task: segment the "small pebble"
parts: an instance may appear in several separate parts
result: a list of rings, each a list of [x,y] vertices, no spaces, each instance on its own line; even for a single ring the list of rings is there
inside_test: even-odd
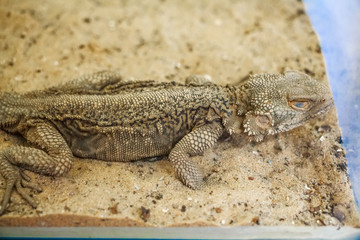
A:
[[[149,195],[152,197],[156,199],[157,200],[161,200],[163,198],[163,194],[159,192],[153,192]]]
[[[215,18],[214,24],[217,26],[221,26],[222,24],[222,20],[217,18],[216,20]]]
[[[142,206],[140,209],[141,211],[140,217],[144,222],[148,222],[147,221],[150,217],[150,209],[148,209]]]
[[[118,212],[118,208],[119,202],[115,203],[112,207],[110,207],[107,209],[110,210],[111,214],[117,214]]]
[[[344,212],[341,210],[339,209],[342,207],[338,206],[335,206],[333,209],[332,214],[333,212],[333,216],[341,222],[343,222],[344,221],[346,217]]]
[[[181,210],[181,212],[185,212],[186,210],[186,206],[184,205],[182,205]]]
[[[114,28],[116,24],[114,20],[110,20],[108,23],[108,25],[110,28]]]
[[[181,64],[182,63],[179,62],[175,63],[175,67],[176,69],[180,69],[181,68]]]
[[[250,221],[254,224],[259,225],[259,217],[255,217]]]
[[[329,223],[331,224],[329,225],[336,226],[337,226],[341,224],[339,220],[337,218],[333,217],[331,217]]]

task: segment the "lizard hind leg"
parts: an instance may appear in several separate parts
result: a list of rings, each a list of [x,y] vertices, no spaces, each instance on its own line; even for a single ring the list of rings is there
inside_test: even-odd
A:
[[[29,182],[29,177],[24,174],[21,169],[25,169],[42,174],[54,176],[58,176],[63,175],[68,172],[71,167],[73,160],[73,155],[60,133],[51,125],[45,122],[33,122],[29,127],[25,133],[23,134],[27,141],[39,147],[40,149],[34,147],[14,146],[6,148],[0,151],[0,173],[5,179],[6,183],[6,187],[1,206],[0,215],[3,214],[9,201],[12,190],[15,189],[31,206],[36,207],[36,202],[32,199],[24,188],[32,188],[39,191],[41,190],[38,186]]]

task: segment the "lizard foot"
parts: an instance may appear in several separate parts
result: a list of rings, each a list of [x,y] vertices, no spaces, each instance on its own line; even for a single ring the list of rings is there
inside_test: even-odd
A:
[[[14,169],[11,173],[9,172],[7,173],[6,180],[6,185],[5,192],[3,197],[0,211],[0,215],[2,215],[5,211],[7,206],[10,199],[11,193],[14,188],[16,188],[16,190],[20,195],[23,198],[34,208],[36,208],[37,204],[34,200],[27,192],[24,188],[30,188],[36,190],[37,192],[41,192],[42,191],[40,187],[36,184],[30,182],[30,177],[27,175],[22,171],[18,169]]]
[[[201,189],[203,186],[203,176],[201,172],[198,168],[193,162],[189,161],[182,161],[179,165],[175,165],[175,169],[178,176],[183,183],[188,187],[195,190]]]

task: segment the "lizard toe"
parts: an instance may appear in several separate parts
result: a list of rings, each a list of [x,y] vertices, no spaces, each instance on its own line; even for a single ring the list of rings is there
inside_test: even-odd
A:
[[[24,171],[25,170],[19,169],[20,174],[23,179],[28,182],[32,180],[31,179]]]
[[[38,184],[30,182],[30,181],[23,179],[22,178],[21,183],[22,187],[27,188],[33,189],[37,191],[38,193],[42,192],[42,189]]]
[[[37,204],[31,196],[27,192],[25,188],[29,188],[37,190],[38,192],[42,190],[41,189],[37,184],[32,183],[27,180],[31,179],[21,171],[18,169],[13,168],[11,172],[9,171],[7,172],[6,177],[6,182],[5,191],[1,204],[0,215],[4,214],[8,204],[10,200],[11,194],[14,188],[15,188],[22,198],[26,200],[33,208],[36,208]]]
[[[1,206],[0,215],[4,214],[7,206],[10,199],[11,194],[12,190],[14,187],[16,180],[17,179],[8,179],[6,183],[5,192],[2,201]]]
[[[34,183],[31,182],[31,178],[22,170],[21,169],[19,170],[21,177],[21,186],[25,188],[29,188],[35,190],[39,193],[43,191],[42,190],[40,186],[38,184]]]
[[[21,196],[23,198],[34,208],[38,207],[37,206],[37,204],[34,199],[30,196],[22,185],[22,179],[17,179],[19,180],[15,182],[16,190]],[[31,183],[27,183],[27,185],[32,187],[36,184],[32,185]]]

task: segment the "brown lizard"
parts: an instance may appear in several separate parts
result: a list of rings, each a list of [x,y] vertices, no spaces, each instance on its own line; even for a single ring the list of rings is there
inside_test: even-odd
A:
[[[252,140],[261,141],[267,135],[272,135],[289,130],[302,124],[307,120],[326,112],[333,104],[330,90],[320,82],[300,72],[290,71],[281,74],[259,74],[250,76],[248,80],[234,86],[220,86],[207,81],[207,77],[196,75],[188,78],[185,84],[172,82],[162,83],[151,81],[124,81],[118,74],[111,72],[101,72],[75,80],[58,87],[23,94],[9,93],[0,93],[0,127],[11,133],[19,133],[26,139],[30,146],[11,146],[0,151],[0,172],[6,181],[6,187],[1,206],[0,214],[4,214],[13,188],[35,208],[36,204],[23,188],[28,187],[40,190],[24,173],[24,169],[51,176],[60,176],[66,174],[72,166],[74,156],[109,161],[131,161],[163,155],[167,155],[177,175],[184,184],[193,189],[200,188],[203,180],[201,172],[196,164],[190,160],[191,156],[199,154],[214,145],[223,133],[242,133]]]

